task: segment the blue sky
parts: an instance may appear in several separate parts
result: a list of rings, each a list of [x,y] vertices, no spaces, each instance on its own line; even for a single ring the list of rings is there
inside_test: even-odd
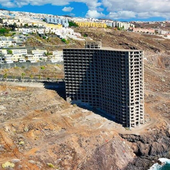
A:
[[[75,1],[69,0],[0,0],[0,8],[8,9],[12,11],[22,11],[38,13],[44,13],[58,15],[68,15],[77,17],[104,18],[108,18],[113,20],[130,21],[158,21],[169,20],[170,16],[170,0],[133,0],[77,0],[73,0]]]

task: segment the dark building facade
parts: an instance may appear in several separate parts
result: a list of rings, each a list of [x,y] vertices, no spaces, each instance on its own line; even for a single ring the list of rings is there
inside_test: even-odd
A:
[[[113,116],[117,122],[121,123],[124,127],[135,127],[139,125],[144,123],[144,80],[143,55],[143,51],[135,50],[92,49],[63,49],[64,64],[65,74],[66,98],[67,98],[74,102],[79,102],[86,103],[107,113]]]

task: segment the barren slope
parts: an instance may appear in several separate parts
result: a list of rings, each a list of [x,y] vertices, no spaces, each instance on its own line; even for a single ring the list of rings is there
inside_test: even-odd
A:
[[[105,163],[103,162],[98,166],[98,159],[103,159],[104,162],[106,157],[110,160],[106,167],[124,168],[128,163],[128,162],[133,160],[134,156],[133,152],[125,141],[122,145],[122,139],[115,130],[122,127],[113,122],[106,119],[89,111],[81,109],[75,106],[72,106],[67,103],[53,91],[47,90],[42,87],[35,88],[33,87],[15,86],[9,83],[0,85],[1,103],[0,145],[1,146],[0,163],[4,163],[8,161],[15,163],[15,169],[38,169],[49,169],[49,163],[53,164],[55,168],[66,170],[67,169],[73,170],[74,169],[87,169],[88,164],[85,163],[94,158],[94,165],[90,169],[94,169],[101,165],[105,168]],[[96,152],[100,152],[104,155],[100,157]],[[118,162],[118,158],[123,161]],[[122,157],[122,152],[125,155]],[[112,150],[109,149],[111,146]]]
[[[170,50],[170,45],[169,40],[165,39],[164,39],[161,37],[153,35],[149,35],[130,32],[124,31],[120,31],[111,29],[95,28],[87,28],[89,29],[81,28],[75,28],[76,32],[80,32],[82,35],[86,35],[88,40],[88,36],[89,37],[96,41],[101,41],[103,46],[105,47],[109,47],[121,49],[140,49],[145,51],[156,52],[164,52]]]
[[[149,61],[145,61],[145,113],[146,123],[141,127],[131,130],[126,130],[120,125],[94,113],[71,105],[64,101],[55,91],[46,89],[42,86],[33,87],[28,87],[29,84],[23,84],[1,83],[0,88],[0,115],[1,119],[0,128],[0,165],[8,161],[15,163],[14,169],[50,169],[52,166],[54,169],[69,170],[77,169],[86,170],[92,170],[97,169],[104,170],[129,169],[135,169],[136,167],[133,163],[128,165],[128,163],[134,160],[139,161],[143,169],[148,168],[151,161],[145,158],[142,162],[137,156],[153,156],[157,153],[163,153],[168,150],[170,141],[169,137],[170,133],[169,125],[170,107],[170,74],[169,70],[155,67]],[[35,86],[35,84],[30,85]]]
[[[155,37],[150,37],[137,34],[114,31],[107,30],[103,33],[102,29],[97,29],[96,34],[94,29],[81,30],[93,38],[99,41],[101,36],[104,46],[110,46],[116,48],[136,48],[140,47],[145,50],[145,123],[143,126],[130,130],[123,128],[121,125],[109,120],[94,113],[69,104],[60,97],[56,91],[45,89],[42,84],[37,85],[4,83],[0,83],[0,163],[1,165],[7,161],[13,162],[15,165],[14,169],[44,170],[49,169],[72,170],[117,170],[121,169],[128,170],[147,170],[150,165],[155,163],[151,160],[156,159],[160,156],[170,157],[167,153],[170,151],[170,61],[168,51],[170,44],[168,40],[160,40]]]

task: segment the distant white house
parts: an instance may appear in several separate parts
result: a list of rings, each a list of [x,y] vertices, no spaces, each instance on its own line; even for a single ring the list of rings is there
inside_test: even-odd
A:
[[[62,62],[63,60],[63,51],[53,51],[52,54],[52,56],[50,60],[52,63],[58,62]]]
[[[125,22],[114,21],[113,24],[112,28],[113,27],[123,28],[124,30],[128,30],[130,28],[134,28],[135,26],[135,25],[131,23]]]
[[[36,50],[32,50],[32,54],[35,55],[45,55],[46,52],[47,54],[47,50],[43,50],[37,49]]]
[[[0,52],[4,55],[8,54],[7,53],[7,50],[5,49],[0,49]]]
[[[2,36],[0,38],[0,48],[14,47],[18,45],[20,43],[21,43],[25,42],[26,38],[25,36],[20,35],[16,35],[12,37],[8,37]]]
[[[16,54],[23,55],[27,55],[27,49],[11,49],[13,55],[14,54],[15,55]]]
[[[27,55],[26,55],[25,59],[26,57],[26,62],[36,63],[37,61],[37,60],[34,56],[34,55],[29,54]],[[39,60],[38,59],[38,61],[39,61]]]
[[[21,63],[26,62],[26,59],[25,58],[21,58],[17,61]]]
[[[43,29],[37,29],[37,33],[40,34],[44,34],[45,33],[45,29],[41,28]]]
[[[169,31],[160,29],[156,29],[155,31],[159,34],[164,35],[166,35],[170,33]]]
[[[10,54],[6,54],[5,56],[4,54],[5,63],[13,63],[12,59],[12,55]]]
[[[18,26],[22,25],[21,24],[19,20],[18,19],[10,18],[4,18],[3,20],[3,24],[8,25],[12,25],[16,24]]]
[[[165,35],[165,38],[170,39],[170,34],[166,34],[168,35]]]
[[[0,38],[0,48],[5,48],[9,47],[16,46],[16,42],[12,39]]]
[[[37,49],[36,50],[32,50],[32,58],[36,61],[46,61],[47,59],[46,55],[45,55],[47,52],[47,50],[43,50]]]

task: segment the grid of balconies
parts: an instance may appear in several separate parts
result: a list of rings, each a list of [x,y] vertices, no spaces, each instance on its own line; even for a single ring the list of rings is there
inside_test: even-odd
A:
[[[144,122],[143,109],[143,53],[140,51],[121,51],[105,50],[83,49],[69,49],[64,51],[64,64],[65,72],[66,92],[66,96],[71,98],[73,100],[80,100],[83,102],[89,103],[91,105],[99,108],[110,114],[115,116],[116,120],[121,123],[125,126],[134,127]]]

